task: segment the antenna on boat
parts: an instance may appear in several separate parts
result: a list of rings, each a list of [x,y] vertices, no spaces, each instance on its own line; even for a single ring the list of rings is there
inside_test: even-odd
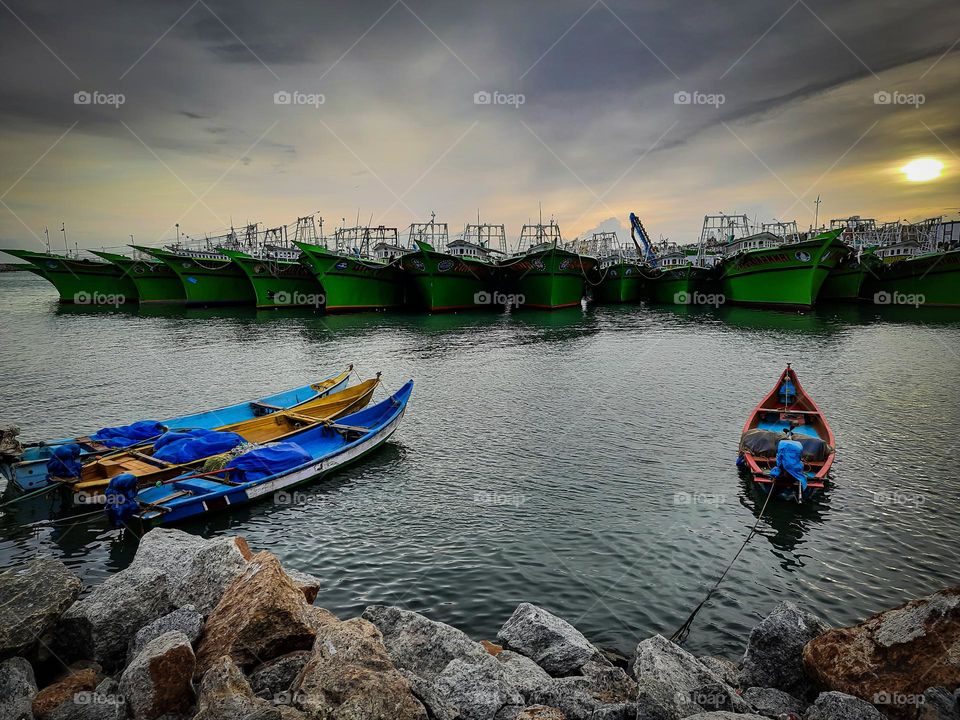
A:
[[[46,226],[45,225],[44,231],[46,239],[46,252],[50,254],[50,244],[48,227]]]
[[[821,197],[819,193],[815,202],[816,209],[815,212],[815,219],[814,228],[818,228],[819,226],[818,224],[819,206],[821,202]]]
[[[180,230],[179,223],[176,223],[175,226],[176,228],[177,242],[178,246],[180,242]]]
[[[67,239],[65,228],[65,224],[63,221],[61,225],[61,230],[63,237],[64,243],[65,253],[69,254]]]

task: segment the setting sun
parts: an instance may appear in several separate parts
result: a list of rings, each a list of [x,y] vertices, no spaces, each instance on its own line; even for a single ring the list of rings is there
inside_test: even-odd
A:
[[[911,182],[925,182],[935,179],[940,176],[942,170],[944,165],[941,161],[929,158],[922,158],[911,161],[900,169],[905,175],[907,180]]]

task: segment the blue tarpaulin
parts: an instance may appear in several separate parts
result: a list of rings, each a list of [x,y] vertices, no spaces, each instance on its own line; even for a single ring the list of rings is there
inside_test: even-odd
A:
[[[94,440],[108,447],[116,448],[125,447],[143,442],[161,435],[167,429],[160,422],[149,420],[143,420],[128,425],[102,428],[89,437]]]
[[[236,482],[252,482],[296,467],[310,461],[312,456],[300,446],[292,442],[283,442],[252,450],[229,461],[225,468],[230,469],[230,479]]]
[[[81,454],[81,449],[79,445],[71,443],[55,447],[52,449],[50,458],[47,463],[47,477],[53,477],[70,478],[79,477],[81,472],[81,463],[79,459]]]
[[[135,475],[128,473],[124,473],[111,478],[105,492],[106,499],[105,512],[110,522],[113,527],[120,527],[133,516],[139,506],[136,500],[137,490],[137,479]]]
[[[806,490],[807,482],[802,461],[803,444],[795,440],[784,439],[779,442],[777,450],[776,465],[769,473],[771,477],[778,478],[785,472],[799,482],[802,490]]]
[[[153,457],[163,461],[178,464],[191,462],[229,451],[244,442],[244,437],[232,432],[215,431],[198,428],[180,432],[172,432],[166,433],[154,443],[154,449]]]
[[[780,402],[786,405],[792,405],[796,399],[796,388],[790,379],[785,379],[779,390],[779,396]]]

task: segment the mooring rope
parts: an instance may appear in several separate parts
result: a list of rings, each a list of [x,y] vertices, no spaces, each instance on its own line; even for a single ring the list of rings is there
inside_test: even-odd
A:
[[[671,642],[683,643],[689,634],[693,621],[698,613],[718,588],[728,572],[756,532],[770,500],[774,493],[774,488],[772,483],[766,499],[754,525],[746,538],[723,572],[701,602],[697,605],[683,624],[669,638]]]
[[[0,504],[0,509],[21,501],[27,499],[41,495],[62,486],[58,484],[52,484],[52,485],[21,495],[9,501]]]

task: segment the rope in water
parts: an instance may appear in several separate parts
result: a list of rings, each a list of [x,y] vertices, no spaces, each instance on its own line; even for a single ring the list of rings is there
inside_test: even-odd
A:
[[[669,638],[671,642],[683,643],[688,636],[695,617],[717,589],[739,556],[755,534],[770,500],[774,493],[774,489],[772,485],[766,499],[754,525],[748,535],[719,578],[700,603],[694,609],[684,623]]]
[[[9,501],[0,504],[0,508],[3,508],[21,501],[27,499],[41,495],[60,487],[62,486],[58,484],[52,484],[52,485],[24,494]]]

